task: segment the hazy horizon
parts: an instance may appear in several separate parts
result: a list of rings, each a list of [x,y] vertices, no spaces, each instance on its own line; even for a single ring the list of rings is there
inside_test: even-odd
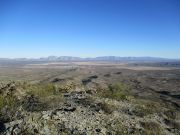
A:
[[[113,55],[109,56],[101,56],[87,57],[73,56],[68,55],[70,56],[60,56],[48,55],[50,56],[36,57],[0,57],[0,59],[43,59],[44,57],[44,59],[52,57],[58,57],[56,58],[65,57],[71,57],[85,59],[90,59],[88,58],[93,59],[102,57],[106,58],[104,57],[109,57],[124,58],[145,58],[149,59],[147,58],[162,59],[176,60],[180,60],[180,58],[172,58],[162,57],[158,57],[144,56],[111,56]]]
[[[115,0],[92,0],[88,1],[80,0],[63,0],[59,1],[55,0],[28,0],[24,1],[20,0],[1,0],[0,5],[0,58],[35,58],[52,56],[64,56],[87,57],[109,56],[134,57],[141,57],[145,56],[152,57],[169,58],[180,59],[180,1],[178,0],[136,0],[138,1],[130,0],[123,1]]]

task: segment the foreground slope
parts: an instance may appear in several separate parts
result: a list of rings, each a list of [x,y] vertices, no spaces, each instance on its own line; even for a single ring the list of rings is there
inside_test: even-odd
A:
[[[42,63],[44,64],[19,65],[18,64],[14,67],[9,66],[8,68],[1,67],[0,72],[1,76],[0,93],[0,130],[1,134],[42,134],[40,135],[49,134],[79,134],[86,135],[84,134],[121,135],[131,134],[138,135],[176,135],[180,134],[180,123],[179,98],[180,92],[179,87],[180,73],[179,69],[147,67],[149,68],[144,70],[144,67],[135,67],[131,66],[125,67],[124,65],[103,63],[75,63],[68,64],[66,63],[54,63],[49,65]]]

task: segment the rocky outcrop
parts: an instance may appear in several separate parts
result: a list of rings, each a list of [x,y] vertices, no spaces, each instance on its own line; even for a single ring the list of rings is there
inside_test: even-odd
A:
[[[129,135],[133,134],[138,135],[152,134],[165,135],[177,135],[180,133],[178,117],[179,114],[162,108],[161,113],[154,110],[150,112],[150,109],[142,105],[137,109],[138,104],[136,100],[129,98],[126,100],[119,101],[111,99],[99,97],[96,95],[89,94],[82,90],[63,93],[64,100],[57,106],[53,108],[49,108],[47,104],[34,95],[21,95],[23,96],[20,101],[11,118],[6,119],[0,119],[0,133],[3,135],[56,135],[60,134],[85,135]],[[63,95],[51,95],[51,97],[45,97],[48,98],[57,97]],[[142,116],[136,114],[142,114],[138,111],[144,111]],[[1,111],[1,115],[7,113],[2,113],[5,107]],[[4,111],[8,113],[8,110]],[[54,100],[49,100],[52,102]],[[45,98],[42,99],[46,100]]]

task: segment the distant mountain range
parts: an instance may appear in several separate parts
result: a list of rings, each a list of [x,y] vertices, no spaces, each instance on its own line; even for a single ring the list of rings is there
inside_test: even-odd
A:
[[[105,56],[90,58],[73,57],[71,56],[48,56],[50,57],[36,58],[16,58],[12,59],[6,58],[0,58],[0,60],[6,60],[4,61],[8,60],[25,61],[141,61],[145,62],[145,61],[149,62],[150,61],[154,62],[158,61],[156,62],[163,61],[177,61],[175,60],[179,61],[180,59],[169,59],[165,58],[151,57],[126,57],[110,56]]]

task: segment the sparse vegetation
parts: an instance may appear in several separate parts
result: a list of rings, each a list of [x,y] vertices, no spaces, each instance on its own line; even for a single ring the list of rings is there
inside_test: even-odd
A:
[[[168,119],[170,119],[175,120],[177,116],[177,114],[175,110],[168,110],[164,112],[164,113]]]
[[[118,100],[126,100],[128,95],[129,95],[129,90],[128,86],[122,83],[117,83],[113,85],[109,85],[108,90],[100,91],[99,90],[99,95],[105,98],[108,98]]]
[[[114,133],[112,134],[119,135],[128,135],[128,127],[126,127],[123,123],[121,119],[117,119],[113,121],[111,124],[111,122],[107,122],[106,128],[108,129],[107,133],[105,134],[110,134],[110,131]],[[114,127],[111,126],[111,125],[113,122]]]
[[[4,98],[1,94],[0,97],[0,111],[4,106]]]
[[[43,102],[41,102],[39,98],[33,95],[29,95],[25,97],[24,98],[22,102],[22,107],[26,110],[30,112],[35,112],[44,111],[48,109],[48,104],[46,104]]]
[[[110,77],[112,75],[110,74],[105,74],[104,77]]]
[[[17,105],[18,107],[18,101],[16,97],[12,96],[10,96],[10,95],[5,97],[2,95],[0,95],[0,111],[3,107],[7,106],[7,107],[12,109],[12,110],[16,108]]]
[[[37,85],[31,85],[31,87],[29,87],[28,94],[31,95],[35,95],[41,98],[42,97],[49,97],[47,96],[55,95],[57,93],[55,85],[51,84],[39,84]]]
[[[161,131],[162,129],[160,125],[158,123],[154,122],[141,122],[140,124],[144,129],[144,134],[149,135],[162,135]]]
[[[162,109],[163,109],[159,104],[159,103],[147,100],[140,100],[140,102],[137,98],[135,102],[135,104],[136,104],[134,109],[133,112],[135,115],[141,117],[155,113],[157,113],[163,111]]]
[[[97,69],[89,67],[71,71],[69,75],[69,70],[61,70],[65,72],[60,72],[60,69],[46,70],[42,69],[38,71],[34,70],[35,74],[30,71],[29,75],[24,77],[22,81],[20,81],[22,72],[17,75],[19,81],[8,81],[3,84],[0,83],[0,125],[11,125],[8,128],[4,127],[0,132],[8,131],[10,133],[18,132],[20,134],[86,134],[95,134],[134,135],[161,135],[163,132],[163,135],[179,133],[179,127],[180,127],[177,107],[167,103],[167,101],[160,99],[162,95],[169,96],[169,94],[175,103],[178,97],[172,97],[171,95],[179,95],[178,92],[174,94],[170,91],[166,94],[162,93],[158,85],[162,86],[167,85],[171,88],[179,88],[179,80],[177,79],[171,81],[167,79],[156,79],[157,74],[152,74],[152,71],[145,72],[128,70],[112,69],[106,69],[98,67]],[[82,85],[82,79],[89,85]],[[153,82],[153,87],[148,87],[148,85]],[[163,80],[167,80],[166,83],[161,84]],[[22,118],[23,119],[27,120],[21,123]],[[148,74],[154,76],[149,78]],[[163,74],[162,76],[167,76],[167,74]],[[61,78],[65,78],[62,81]],[[156,92],[156,87],[158,92]],[[89,82],[86,81],[92,80]]]
[[[8,96],[4,98],[4,104],[8,106],[9,108],[14,109],[18,106],[18,99],[14,96]]]
[[[90,79],[97,79],[99,77],[97,75],[93,75],[88,77]]]
[[[115,106],[104,102],[98,104],[103,111],[107,114],[111,114],[116,108]]]
[[[64,93],[74,89],[76,88],[76,85],[75,84],[71,82],[72,83],[66,83],[68,84],[58,86],[56,91],[60,93]]]
[[[5,97],[2,95],[0,95],[0,121],[7,122],[11,121],[15,119],[16,119],[15,114],[18,109],[19,105],[19,101],[15,96],[11,95],[9,95]]]
[[[58,86],[58,87],[54,84],[51,83],[47,84],[34,84],[29,87],[27,93],[27,97],[25,97],[23,102],[27,102],[24,105],[24,106],[26,109],[27,110],[35,111],[39,111],[51,109],[57,108],[61,102],[62,104],[63,100],[64,102],[63,93],[66,92],[74,86],[71,84],[63,86]],[[33,101],[33,103],[32,104],[28,104],[29,100]],[[30,108],[31,106],[31,110]]]
[[[91,82],[91,79],[89,78],[85,79],[83,79],[82,82],[83,85],[86,85]]]
[[[89,78],[82,79],[82,83],[83,85],[87,85],[88,83],[92,82],[93,79],[97,79],[99,77],[97,75],[93,75],[91,76],[87,77]]]

